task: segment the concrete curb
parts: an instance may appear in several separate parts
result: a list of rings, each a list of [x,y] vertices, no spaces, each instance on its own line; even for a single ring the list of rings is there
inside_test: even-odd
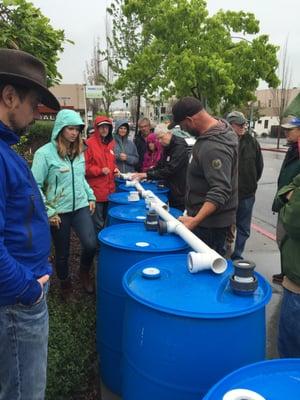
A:
[[[281,149],[273,148],[267,148],[261,147],[261,150],[264,151],[269,151],[282,153],[286,153],[287,151],[287,149],[285,149],[279,148]]]

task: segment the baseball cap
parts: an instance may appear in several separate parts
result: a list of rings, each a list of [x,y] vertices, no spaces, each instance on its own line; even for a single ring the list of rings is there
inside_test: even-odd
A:
[[[288,121],[280,126],[283,128],[286,129],[293,129],[299,127],[300,129],[300,118],[296,117],[290,117]]]
[[[237,124],[238,125],[242,125],[246,123],[247,123],[247,119],[245,117],[243,113],[237,111],[233,111],[227,115],[226,119],[230,124],[233,123]]]
[[[172,129],[187,117],[191,117],[196,114],[203,109],[203,105],[202,105],[201,101],[196,98],[187,96],[189,97],[184,97],[181,99],[176,103],[175,104],[172,109],[173,118],[172,122],[168,125],[168,129]]]
[[[104,121],[97,123],[97,127],[104,125],[112,126],[112,123],[110,121],[106,120],[107,121]]]

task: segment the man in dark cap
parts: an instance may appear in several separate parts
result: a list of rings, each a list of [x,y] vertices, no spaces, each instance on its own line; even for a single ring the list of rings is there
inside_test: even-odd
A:
[[[48,331],[48,314],[46,300],[46,295],[51,268],[48,262],[50,247],[50,234],[48,220],[42,198],[27,163],[10,147],[16,144],[30,123],[39,116],[37,109],[39,102],[57,111],[60,107],[57,100],[46,87],[46,73],[44,65],[32,55],[18,50],[0,49],[0,215],[0,385],[0,400],[22,399],[43,400],[46,382]]]
[[[261,177],[263,170],[263,159],[260,146],[256,139],[246,132],[247,121],[243,113],[237,111],[233,111],[228,114],[226,119],[231,125],[239,140],[238,177],[238,196],[239,200],[236,218],[236,236],[234,250],[231,256],[232,260],[243,259],[242,255],[245,247],[246,242],[250,235],[252,212],[255,200],[255,195],[257,188],[257,182]]]
[[[169,129],[179,124],[181,129],[186,131],[197,138],[192,150],[187,173],[187,185],[186,204],[187,216],[180,217],[180,221],[208,245],[222,255],[225,255],[225,242],[227,233],[231,225],[235,223],[237,203],[237,167],[238,139],[227,121],[215,118],[208,114],[198,99],[191,97],[184,97],[173,106],[173,122],[169,125]]]

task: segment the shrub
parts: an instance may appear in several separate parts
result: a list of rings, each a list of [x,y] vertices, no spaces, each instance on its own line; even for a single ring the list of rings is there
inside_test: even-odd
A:
[[[95,346],[95,315],[96,315],[94,298],[88,295],[76,296],[76,299],[66,303],[60,302],[59,292],[52,287],[50,291],[48,300],[49,314],[49,339],[48,362],[48,370],[46,400],[80,400],[93,398],[92,394],[98,374],[97,369],[97,360]]]

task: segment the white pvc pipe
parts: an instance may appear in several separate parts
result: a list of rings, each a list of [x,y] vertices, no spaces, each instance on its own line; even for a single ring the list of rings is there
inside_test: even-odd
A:
[[[235,389],[229,391],[223,396],[223,400],[266,400],[266,399],[256,392],[246,389]]]
[[[202,270],[209,269],[218,274],[223,273],[227,267],[227,261],[215,251],[208,246],[192,232],[187,227],[161,207],[160,204],[151,202],[150,207],[151,209],[155,210],[162,219],[167,222],[167,231],[172,233],[173,232],[177,234],[195,251],[188,254],[188,268],[191,273],[195,273]]]
[[[126,186],[131,187],[135,187],[136,189],[141,195],[145,200],[145,201],[147,208],[149,204],[153,202],[160,205],[162,208],[167,209],[168,209],[168,205],[166,204],[160,199],[151,191],[149,190],[145,190],[141,184],[136,180],[132,180],[134,181],[126,181]]]

